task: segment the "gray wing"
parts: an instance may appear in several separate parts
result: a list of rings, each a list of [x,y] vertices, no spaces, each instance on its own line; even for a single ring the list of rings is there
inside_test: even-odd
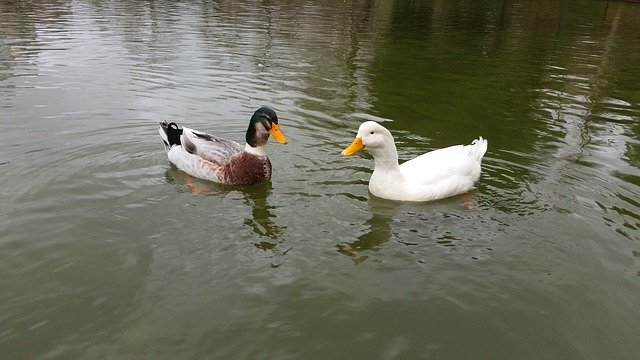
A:
[[[224,162],[230,157],[243,151],[243,147],[241,145],[234,141],[222,138],[206,133],[183,127],[183,132],[181,136],[181,142],[186,151],[199,156],[206,160],[218,163]]]

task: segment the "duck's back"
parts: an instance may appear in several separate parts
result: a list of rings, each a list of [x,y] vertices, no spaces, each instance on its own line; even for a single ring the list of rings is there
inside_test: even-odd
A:
[[[481,167],[481,160],[487,148],[486,140],[480,138],[470,145],[457,145],[435,150],[424,154],[400,165],[400,169],[403,175],[408,182],[424,185],[433,185],[439,182],[446,181],[455,181],[458,179],[464,182],[471,180],[471,183],[477,181],[480,175]]]
[[[181,137],[181,141],[185,150],[202,158],[214,162],[225,162],[243,151],[242,146],[237,142],[210,134],[183,127],[183,132]]]

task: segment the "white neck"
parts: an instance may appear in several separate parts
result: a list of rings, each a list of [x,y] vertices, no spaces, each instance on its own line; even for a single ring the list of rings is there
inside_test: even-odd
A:
[[[259,146],[257,147],[253,147],[247,143],[246,142],[244,150],[249,153],[259,156],[265,156],[267,155],[266,150],[266,145]]]
[[[387,147],[367,150],[374,156],[375,167],[369,182],[369,190],[376,196],[389,199],[395,198],[397,192],[402,192],[405,186],[405,179],[399,168],[397,151],[394,145]]]
[[[394,179],[393,184],[386,184],[392,186],[398,186],[404,183],[404,177],[401,172],[399,167],[397,155],[392,157],[380,156],[374,157],[374,171],[372,176],[376,177],[383,176],[389,179]]]
[[[395,145],[391,146],[371,149],[367,152],[374,156],[375,168],[384,171],[390,171],[398,169],[399,165],[398,160],[398,156],[397,151]]]

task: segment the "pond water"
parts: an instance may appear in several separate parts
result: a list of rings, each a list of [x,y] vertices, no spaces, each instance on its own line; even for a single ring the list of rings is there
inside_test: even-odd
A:
[[[599,1],[252,1],[232,2],[47,0],[43,1],[0,1],[0,347],[3,358],[318,358],[569,359],[637,358],[640,354],[640,96],[640,5],[631,3]],[[468,142],[481,135],[490,142],[471,207],[465,207],[461,196],[420,204],[388,202],[371,196],[366,187],[374,163],[368,154],[345,158],[339,152],[350,143],[360,122],[379,120],[394,134],[402,161],[427,150]],[[270,142],[268,150],[275,171],[271,182],[245,187],[222,186],[199,180],[203,194],[190,193],[183,173],[168,163],[157,130],[158,121],[171,121],[242,142],[251,112],[265,104],[276,110],[289,145]]]

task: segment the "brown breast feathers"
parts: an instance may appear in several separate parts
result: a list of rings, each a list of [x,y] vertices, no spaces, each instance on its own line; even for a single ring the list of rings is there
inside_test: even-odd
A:
[[[222,170],[225,182],[231,184],[252,184],[268,180],[271,178],[272,167],[269,159],[265,156],[257,156],[243,151],[232,157]]]

